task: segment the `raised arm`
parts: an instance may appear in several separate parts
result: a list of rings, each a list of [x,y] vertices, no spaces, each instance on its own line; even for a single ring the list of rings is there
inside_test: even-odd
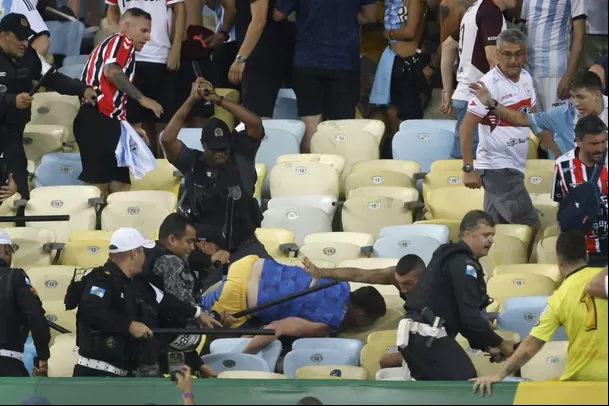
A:
[[[586,290],[591,296],[599,298],[607,299],[608,295],[607,290],[608,269],[607,267],[602,271],[587,285]]]
[[[375,269],[371,270],[356,268],[320,268],[316,266],[305,256],[303,263],[305,271],[315,279],[322,279],[326,278],[341,281],[385,285],[392,285],[397,286],[395,279],[395,266],[382,269]]]

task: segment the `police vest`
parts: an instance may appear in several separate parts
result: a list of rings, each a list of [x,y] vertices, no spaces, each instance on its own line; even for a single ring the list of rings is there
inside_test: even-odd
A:
[[[0,270],[0,347],[1,349],[1,344],[8,343],[8,333],[10,327],[11,329],[10,321],[13,317],[15,309],[14,306],[14,288],[13,290],[14,269],[2,267]]]

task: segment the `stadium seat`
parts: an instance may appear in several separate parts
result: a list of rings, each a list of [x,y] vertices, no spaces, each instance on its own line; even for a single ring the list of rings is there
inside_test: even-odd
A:
[[[422,220],[415,222],[415,225],[442,225],[448,227],[450,231],[449,236],[449,241],[455,242],[459,240],[459,229],[461,220],[434,219],[433,219],[426,220]]]
[[[549,298],[548,296],[532,296],[530,297],[516,297],[507,299],[503,304],[503,310],[499,315],[497,322],[497,327],[502,330],[507,330],[516,332],[522,337],[526,337],[537,323],[544,309]],[[561,327],[554,335],[552,341],[568,341],[564,327]]]
[[[441,244],[448,243],[450,236],[450,230],[448,226],[439,224],[415,224],[417,223],[409,225],[389,226],[382,229],[379,234],[379,238],[396,236],[400,237],[409,236],[423,236],[435,239]]]
[[[305,243],[298,251],[298,258],[307,257],[310,259],[322,259],[333,263],[336,265],[345,260],[354,259],[367,256],[362,251],[361,247],[355,244],[343,242],[329,242],[327,243],[313,243],[309,244]]]
[[[441,244],[434,238],[421,235],[411,234],[407,235],[392,235],[380,238],[375,243],[373,249],[373,256],[384,258],[400,258],[411,253],[417,255],[424,261],[426,265],[430,262],[434,252]]]
[[[397,265],[399,258],[358,258],[360,259],[346,260],[339,263],[338,267],[348,267],[366,269],[370,270],[375,269],[382,269]]]
[[[442,130],[454,133],[457,122],[456,120],[438,119],[417,119],[415,120],[406,120],[401,123],[399,130],[416,130],[428,132],[433,132],[437,130]]]
[[[331,166],[336,170],[340,177],[345,167],[345,160],[342,156],[330,154],[287,154],[277,157],[277,164],[285,162],[316,162]]]
[[[32,227],[14,227],[5,229],[11,238],[15,251],[12,258],[12,266],[16,268],[21,268],[26,269],[36,266],[46,266],[51,265],[53,259],[52,255],[55,248],[52,244],[56,242],[56,236],[54,232],[47,229]]]
[[[274,258],[287,257],[287,253],[281,250],[280,247],[283,244],[290,244],[294,243],[294,239],[295,237],[293,232],[287,229],[265,228],[258,228],[255,232],[257,238],[262,243],[269,254]]]
[[[332,154],[341,156],[346,160],[345,168],[341,175],[341,187],[345,184],[347,177],[352,173],[352,166],[355,162],[365,160],[375,160],[379,158],[379,142],[371,133],[361,130],[350,129],[346,131],[339,128],[328,128],[323,131],[319,131],[313,135],[311,142],[311,152],[317,154]]]
[[[433,171],[426,174],[423,180],[422,189],[424,200],[428,200],[428,193],[432,190],[443,188],[451,188],[456,187],[463,188],[465,187],[462,180],[463,173],[460,169],[459,171]]]
[[[355,197],[347,200],[344,204],[342,212],[342,225],[344,231],[353,232],[363,232],[368,233],[374,236],[379,234],[380,230],[387,226],[394,225],[411,224],[413,219],[412,213],[406,206],[406,202],[392,198],[378,197]]]
[[[23,138],[23,143],[27,159],[32,161],[37,165],[46,153],[62,151],[63,144],[68,141],[68,133],[67,128],[59,125],[27,124],[24,131]]]
[[[178,171],[167,159],[156,159],[157,166],[156,169],[146,174],[145,178],[139,179],[131,178],[131,191],[144,191],[148,190],[159,191],[169,191],[174,193],[177,197],[179,193],[181,177],[176,175]]]
[[[352,365],[359,366],[360,358],[360,354],[363,344],[360,340],[341,338],[299,338],[292,345],[292,350],[308,350],[329,349],[339,351],[345,353],[350,357],[350,361],[348,365]]]
[[[431,164],[430,173],[441,171],[452,171],[450,172],[458,171],[462,171],[463,163],[462,159],[443,159],[435,161]],[[474,167],[476,163],[476,160],[474,160]]]
[[[471,360],[479,376],[495,376],[502,370],[505,365],[504,363],[491,363],[489,356],[487,356],[485,352],[470,348],[469,343],[463,336],[459,335],[455,339],[467,353]],[[520,337],[516,332],[501,330],[496,330],[495,332],[504,339],[516,342],[520,342]]]
[[[279,228],[291,230],[294,234],[294,242],[299,246],[303,245],[305,237],[311,233],[324,232],[330,232],[332,229],[326,212],[316,207],[276,207],[265,211],[263,215],[262,228]]]
[[[568,360],[568,355],[569,341],[555,341],[547,342],[539,352],[525,365],[521,369],[522,376],[536,381],[545,381],[557,379],[563,374]]]
[[[368,328],[349,332],[341,332],[339,337],[357,339],[363,342],[365,342],[369,334],[374,331],[397,329],[400,321],[404,318],[403,300],[399,309],[394,306],[388,305],[386,314],[373,325]],[[395,295],[385,297],[386,303],[394,298],[399,299],[397,290],[393,287],[396,293]]]
[[[403,366],[399,367],[388,368],[382,369],[377,372],[374,380],[379,381],[412,381],[412,377],[410,377],[410,370]]]
[[[366,341],[367,344],[371,343],[382,342],[395,343],[397,339],[397,330],[385,330],[381,331],[376,331],[369,334]]]
[[[218,118],[225,122],[228,126],[231,131],[234,129],[237,124],[236,118],[230,113],[222,107],[214,104],[214,117]],[[228,100],[236,104],[240,104],[240,92],[234,89],[220,88],[216,88],[217,95],[223,97]]]
[[[557,236],[547,237],[540,240],[538,244],[536,249],[537,253],[537,263],[542,264],[557,264],[558,262],[556,250]]]
[[[111,237],[115,230],[104,229],[106,230],[89,230],[75,231],[70,234],[68,240],[69,242],[73,241],[86,240],[107,240],[109,241]]]
[[[211,342],[210,347],[210,354],[223,353],[230,353],[241,352],[252,339],[250,338],[224,338],[222,339],[217,339]],[[274,371],[278,360],[282,350],[282,345],[279,340],[275,340],[256,355],[266,361],[269,367],[269,371]]]
[[[299,145],[301,143],[305,133],[306,127],[305,123],[301,120],[285,119],[272,119],[270,120],[263,120],[262,122],[265,130],[272,130],[276,129],[286,131],[293,135]]]
[[[422,172],[430,172],[431,165],[435,160],[448,159],[452,150],[452,143],[454,136],[454,128],[451,132],[443,129],[418,129],[414,128],[401,130],[393,136],[392,147],[393,155],[394,159],[405,160],[414,160],[420,164]]]
[[[531,160],[539,158],[538,157],[538,152],[541,142],[539,138],[531,131],[529,133],[528,152],[527,156],[527,160]]]
[[[101,223],[102,229],[117,229],[123,227],[131,227],[137,229],[146,238],[151,238],[155,230],[159,228],[164,219],[173,211],[159,205],[155,202],[149,201],[119,201],[110,203],[102,210],[101,217]]]
[[[258,199],[260,205],[262,201],[262,188],[268,174],[268,167],[264,163],[255,164],[255,167],[257,178],[255,186],[254,196]]]
[[[272,173],[272,170],[280,156],[288,154],[298,154],[300,151],[300,146],[293,136],[291,136],[289,132],[281,130],[274,130],[272,131],[267,131],[258,150],[256,157],[256,163],[262,163],[266,164],[269,172]],[[270,175],[265,181],[263,185],[262,192],[263,196],[270,196]]]
[[[66,56],[64,60],[63,61],[63,66],[74,65],[82,64],[86,64],[90,56],[91,55],[85,54],[81,54],[83,55],[78,55]]]
[[[551,296],[556,288],[554,281],[546,276],[535,274],[522,274],[509,274],[494,276],[489,279],[487,284],[489,296],[493,298],[500,306],[509,298],[515,297],[532,296]]]
[[[297,258],[288,258],[282,257],[280,258],[274,258],[275,261],[282,264],[292,266],[298,266],[304,268],[303,262],[303,257]],[[337,266],[333,262],[322,259],[316,258],[310,258],[311,262],[318,267],[323,268],[334,268]]]
[[[54,342],[50,349],[50,357],[48,361],[48,376],[51,377],[58,378],[62,377],[65,378],[72,377],[74,368],[78,360],[78,350],[76,344],[76,334],[63,334],[56,337]]]
[[[271,171],[270,178],[270,192],[272,198],[290,196],[323,195],[332,196],[338,199],[339,191],[339,176],[335,169],[325,164],[312,162],[286,162],[276,164]]]
[[[100,189],[94,186],[82,185],[80,186],[61,186],[36,188],[31,191],[30,199],[27,203],[25,210],[25,216],[52,215],[69,215],[71,220],[62,222],[29,222],[25,224],[29,227],[35,227],[46,228],[55,232],[57,242],[66,242],[71,231],[86,230],[94,230],[96,226],[96,210],[95,205],[101,203],[100,193]]]
[[[110,237],[106,239],[101,238],[94,239],[70,240],[63,249],[60,261],[62,265],[71,265],[72,267],[85,268],[91,268],[101,266],[107,262],[109,253]]]
[[[179,132],[177,138],[188,148],[196,150],[203,151],[201,140],[201,133],[202,135],[201,129],[197,128],[182,128]],[[162,140],[163,134],[162,136],[162,132],[160,137]]]
[[[234,352],[236,353],[217,353],[205,355],[201,357],[204,363],[214,370],[217,374],[227,370],[234,371],[252,371],[271,372],[268,363],[261,357],[254,355]]]
[[[364,186],[349,190],[347,197],[347,199],[362,197],[373,197],[371,198],[383,197],[395,199],[407,202],[417,202],[419,198],[419,193],[417,189],[408,187],[384,186]]]
[[[380,370],[380,360],[385,354],[397,352],[396,342],[394,338],[393,342],[387,341],[369,342],[362,348],[360,356],[360,363],[367,371],[369,380],[374,380],[378,371]]]
[[[529,159],[526,163],[525,184],[526,188],[529,193],[551,193],[553,187],[554,169],[555,163],[553,160],[545,159]]]
[[[445,219],[458,221],[460,222],[469,211],[483,208],[484,191],[481,189],[472,189],[456,187],[454,188],[443,188],[432,190],[425,197],[429,206],[431,214],[433,219]]]
[[[80,107],[80,101],[78,96],[73,96],[61,95],[56,92],[39,92],[34,95],[31,107],[31,117],[30,124],[47,125],[60,126],[65,128],[67,132],[67,142],[74,142],[73,129],[73,122],[77,114]]]
[[[274,373],[270,372],[254,371],[224,371],[218,374],[218,379],[235,379],[258,380],[270,380],[285,379],[289,379],[288,377],[282,374]]]
[[[493,272],[493,276],[520,273],[532,273],[546,276],[553,280],[558,288],[563,279],[557,265],[547,264],[519,264],[517,265],[501,265],[496,267]]]
[[[76,333],[76,311],[66,311],[63,300],[55,300],[53,301],[47,301],[43,302],[43,307],[45,311],[45,316],[48,321],[55,323],[73,333]],[[51,343],[58,335],[62,335],[51,328]]]
[[[348,131],[352,129],[363,130],[368,132],[375,136],[379,144],[385,132],[385,125],[382,120],[362,119],[345,119],[343,120],[329,120],[321,122],[317,127],[317,131],[323,131],[329,129],[341,129]]]
[[[496,234],[499,235],[508,236],[516,238],[520,240],[527,251],[533,237],[533,232],[531,227],[526,225],[512,224],[496,224]]]
[[[373,245],[374,241],[374,237],[368,233],[346,232],[331,232],[327,233],[317,233],[308,235],[305,239],[305,244],[329,243],[338,242],[344,242],[354,244],[360,247],[369,247]]]
[[[116,203],[129,202],[149,202],[172,212],[176,210],[177,206],[177,197],[173,192],[161,190],[139,190],[135,191],[130,191],[116,192],[109,195],[107,199],[107,203],[108,205]]]
[[[493,276],[494,269],[501,265],[522,264],[527,264],[528,262],[527,249],[518,238],[499,234],[495,234],[494,243],[487,256],[480,259],[480,264],[483,266],[487,279]]]
[[[51,266],[32,267],[27,270],[27,274],[33,286],[37,291],[40,298],[43,302],[48,301],[63,301],[65,297],[68,287],[71,282],[75,268],[74,266],[49,265]]]
[[[58,69],[58,72],[73,79],[79,80],[82,76],[84,68],[85,68],[86,64],[81,64],[65,65]]]
[[[17,193],[0,203],[0,216],[5,217],[13,217],[17,215],[18,207],[15,206],[15,202],[21,199],[21,194]],[[0,223],[0,229],[8,228],[11,227],[15,227],[15,223]]]
[[[366,172],[375,171],[388,171],[401,173],[407,175],[409,178],[414,179],[415,175],[420,172],[420,165],[415,161],[387,159],[377,159],[379,160],[359,161],[353,164],[352,169],[352,174],[362,171]]]
[[[413,180],[408,176],[402,173],[387,170],[373,169],[361,169],[357,172],[353,172],[346,178],[344,189],[345,194],[347,197],[351,190],[360,187],[365,187],[388,186],[413,188],[415,185]]]
[[[296,101],[296,95],[292,89],[280,89],[275,103],[274,113],[272,119],[279,119],[300,120],[298,113]]]
[[[83,185],[84,183],[78,179],[79,176],[82,171],[82,164],[79,157],[75,160],[72,155],[79,155],[79,153],[52,153],[52,155],[70,155],[63,160],[57,158],[45,160],[46,155],[42,157],[40,164],[36,167],[34,181],[34,187],[73,185]]]
[[[309,366],[301,367],[296,370],[295,377],[297,379],[337,379],[360,380],[367,380],[367,371],[363,368],[354,366],[334,365],[318,365],[316,366]]]
[[[329,349],[318,348],[316,349],[302,349],[290,351],[284,358],[284,373],[289,379],[294,379],[298,369],[305,366],[330,365],[334,366],[353,365],[353,361],[349,354],[340,351]]]
[[[559,235],[560,231],[558,224],[556,224],[545,229],[543,233],[543,238],[555,236],[556,237]]]
[[[548,192],[543,194],[530,194],[534,205],[538,212],[540,218],[541,224],[541,230],[544,230],[557,224],[558,203],[554,202]]]

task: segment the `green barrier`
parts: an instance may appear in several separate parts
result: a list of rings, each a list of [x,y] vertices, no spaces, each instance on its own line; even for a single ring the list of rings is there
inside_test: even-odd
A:
[[[464,382],[417,382],[322,380],[195,380],[193,390],[197,404],[225,404],[264,405],[295,404],[304,397],[315,396],[325,404],[390,404],[395,405],[428,404],[477,405],[513,404],[518,383],[506,383],[493,386],[493,396],[489,398],[482,398],[477,394],[472,394],[472,384]],[[178,390],[169,380],[152,378],[143,379],[97,378],[0,378],[0,405],[11,404],[19,404],[27,397],[35,394],[47,397],[52,404],[83,404],[88,405],[117,404],[183,404]]]

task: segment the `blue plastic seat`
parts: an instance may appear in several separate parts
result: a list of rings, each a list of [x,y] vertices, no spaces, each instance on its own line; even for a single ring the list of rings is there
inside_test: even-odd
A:
[[[223,339],[215,339],[210,345],[210,354],[223,353],[228,353],[241,352],[251,340],[251,338],[227,338]],[[282,350],[282,345],[279,340],[275,340],[256,355],[264,359],[267,363],[271,372],[275,371],[276,365]]]
[[[445,225],[439,224],[410,224],[408,225],[403,225],[389,226],[382,229],[379,234],[379,238],[388,237],[393,237],[409,236],[413,235],[418,236],[424,236],[436,239],[441,244],[449,243],[450,233],[450,228]]]
[[[66,56],[63,61],[63,66],[78,65],[86,64],[88,60],[90,55],[75,55],[71,56]]]
[[[46,160],[42,158],[40,165],[35,169],[34,184],[35,188],[46,186],[58,186],[83,185],[84,183],[80,180],[78,178],[82,171],[82,164],[80,159],[67,159],[63,160],[52,158]]]
[[[294,379],[297,368],[307,366],[330,365],[353,365],[351,357],[346,353],[331,349],[318,348],[316,349],[304,349],[294,350],[288,353],[284,360],[284,374],[289,378]]]
[[[41,163],[49,162],[64,161],[81,161],[80,152],[67,153],[69,152],[50,152],[43,155],[41,159]]]
[[[280,89],[277,97],[273,114],[273,119],[287,119],[296,120],[300,119],[298,112],[295,92],[291,89]]]
[[[300,154],[300,146],[295,137],[289,132],[285,130],[275,129],[269,129],[265,131],[265,136],[262,141],[256,156],[256,163],[263,163],[267,165],[269,175],[270,174],[277,161],[278,157],[285,154]],[[267,176],[262,187],[262,192],[263,196],[270,196],[270,176]]]
[[[360,353],[363,347],[363,343],[359,339],[336,338],[302,338],[295,341],[292,346],[292,350],[309,349],[327,349],[336,350],[345,353],[350,356],[351,360],[349,365],[359,366],[360,358]]]
[[[457,120],[429,119],[418,119],[416,120],[408,120],[404,121],[400,124],[399,131],[405,130],[432,131],[439,129],[445,130],[454,133],[457,124]]]
[[[421,129],[420,128],[399,130],[395,135],[392,142],[393,159],[412,160],[420,164],[422,172],[430,172],[432,163],[437,160],[450,159],[454,135],[454,131],[449,131],[445,129],[437,128]]]
[[[61,67],[58,71],[63,74],[71,78],[76,79],[80,79],[82,75],[82,73],[85,67],[85,66],[84,62],[83,64],[77,64],[69,65]]]
[[[240,353],[234,352],[236,353],[219,353],[209,354],[201,357],[204,363],[213,369],[216,373],[220,373],[224,371],[254,371],[271,372],[268,363],[262,358],[255,355]]]
[[[290,133],[295,137],[298,144],[302,142],[306,128],[304,122],[299,119],[274,119],[270,120],[263,120],[263,124],[265,131],[272,130],[281,130],[286,131]]]
[[[400,258],[409,254],[416,254],[424,261],[426,265],[430,262],[433,255],[436,250],[441,244],[435,238],[414,234],[408,235],[391,235],[378,239],[373,246],[373,257],[386,258]]]
[[[532,329],[536,324],[544,309],[549,296],[531,296],[529,297],[515,297],[507,299],[503,305],[503,311],[499,315],[497,322],[498,329],[504,330],[508,330],[516,332],[523,338],[527,337]],[[552,337],[552,341],[568,341],[564,327],[560,327]]]
[[[185,128],[181,129],[178,135],[178,139],[183,142],[186,147],[193,149],[203,151],[201,140],[201,133],[202,135],[201,129],[197,128]]]

